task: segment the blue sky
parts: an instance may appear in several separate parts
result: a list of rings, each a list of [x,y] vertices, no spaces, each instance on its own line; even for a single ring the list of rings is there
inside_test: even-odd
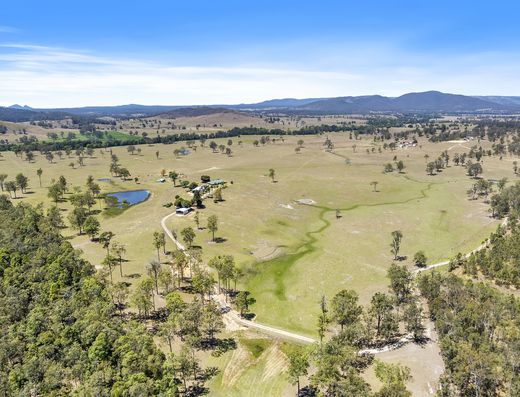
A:
[[[237,1],[52,1],[4,1],[0,10],[0,106],[18,103],[41,107],[129,104],[198,104],[251,102],[280,97],[317,97],[372,94],[397,95],[412,91],[435,90],[474,95],[520,95],[520,31],[517,27],[520,4],[512,1],[429,1]]]

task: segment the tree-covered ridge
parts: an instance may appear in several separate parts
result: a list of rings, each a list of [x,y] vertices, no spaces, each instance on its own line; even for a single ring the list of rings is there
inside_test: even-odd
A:
[[[520,396],[520,301],[512,296],[508,296],[485,284],[466,281],[452,274],[444,275],[434,272],[420,277],[419,284],[422,295],[428,300],[431,316],[435,323],[446,369],[441,381],[439,396],[489,396]]]
[[[166,369],[169,363],[155,345],[151,337],[142,327],[132,323],[124,323],[117,315],[105,282],[95,274],[94,268],[78,254],[46,217],[41,209],[21,204],[14,207],[5,197],[0,196],[0,347],[0,395],[9,396],[49,395],[58,396],[80,395],[123,396],[172,395],[175,388],[173,378]]]
[[[511,221],[507,227],[499,227],[497,231],[491,235],[490,242],[490,247],[475,253],[465,260],[452,261],[452,268],[461,267],[464,273],[474,276],[481,274],[495,281],[498,285],[511,286],[516,288],[520,288],[520,264],[518,260],[520,257],[520,226]]]

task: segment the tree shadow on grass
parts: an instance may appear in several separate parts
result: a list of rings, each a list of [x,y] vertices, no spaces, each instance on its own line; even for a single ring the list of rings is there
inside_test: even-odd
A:
[[[199,385],[190,385],[184,394],[184,396],[189,397],[194,397],[203,395],[207,395],[210,391],[209,388]]]
[[[414,338],[413,341],[415,343],[418,345],[423,346],[429,343],[431,340],[429,337],[425,336],[419,336],[421,337]]]
[[[242,315],[242,319],[243,318],[247,320],[252,321],[256,316],[256,314],[252,313],[246,313]]]
[[[226,238],[222,237],[216,237],[214,240],[214,242],[219,244],[222,243],[226,242],[227,240]]]
[[[301,388],[297,396],[298,397],[314,397],[317,395],[317,391],[311,386],[310,385]]]
[[[221,339],[215,338],[206,338],[201,340],[200,345],[201,350],[215,350],[212,355],[217,357],[224,353],[231,350],[235,350],[237,346],[235,339],[231,338],[225,338]]]

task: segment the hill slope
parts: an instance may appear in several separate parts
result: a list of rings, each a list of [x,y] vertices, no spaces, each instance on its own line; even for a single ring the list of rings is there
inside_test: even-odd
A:
[[[513,106],[508,106],[478,98],[460,95],[451,94],[447,94],[435,91],[418,93],[410,93],[394,98],[376,95],[370,96],[346,97],[332,98],[313,102],[293,109],[294,111],[324,113],[357,113],[380,112],[472,112],[493,111],[495,112],[506,111],[515,107]]]

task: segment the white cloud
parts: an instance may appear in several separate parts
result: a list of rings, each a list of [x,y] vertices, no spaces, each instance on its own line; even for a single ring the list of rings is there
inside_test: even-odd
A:
[[[19,30],[15,28],[10,26],[0,25],[0,33],[15,33],[19,31]]]
[[[520,80],[513,66],[518,64],[516,56],[509,54],[479,54],[446,58],[415,55],[386,51],[379,56],[365,58],[366,52],[359,54],[351,52],[345,57],[334,56],[334,65],[320,66],[310,58],[301,68],[290,64],[262,62],[260,67],[254,64],[226,66],[209,66],[203,65],[183,66],[170,62],[100,56],[84,51],[74,51],[62,48],[20,44],[1,44],[0,49],[0,105],[19,103],[37,107],[64,107],[94,105],[111,105],[131,103],[154,104],[214,104],[251,102],[282,97],[311,97],[372,94],[376,93],[395,96],[405,92],[436,89],[448,92],[471,94],[493,94],[514,95],[520,91]]]

